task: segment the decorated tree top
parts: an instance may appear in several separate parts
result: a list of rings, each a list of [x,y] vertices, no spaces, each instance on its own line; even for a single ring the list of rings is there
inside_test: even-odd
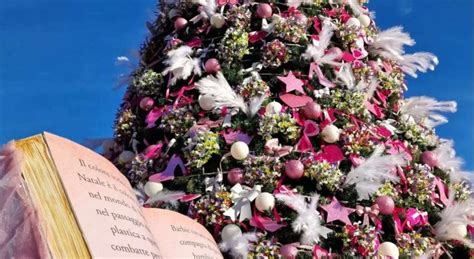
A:
[[[462,171],[462,160],[455,156],[452,141],[437,138],[434,127],[448,121],[441,112],[454,112],[457,104],[424,97],[403,98],[407,88],[404,78],[433,69],[439,62],[433,54],[425,52],[406,54],[403,48],[416,43],[400,26],[380,31],[363,0],[299,0],[261,2],[230,0],[207,0],[179,1],[168,0],[160,3],[156,22],[148,24],[151,35],[140,50],[140,66],[130,75],[130,83],[116,118],[115,141],[104,143],[105,155],[117,165],[134,185],[145,206],[168,208],[187,214],[208,228],[220,244],[222,251],[233,257],[279,258],[339,256],[427,256],[438,257],[442,255],[467,256],[472,243],[474,208],[466,173]]]

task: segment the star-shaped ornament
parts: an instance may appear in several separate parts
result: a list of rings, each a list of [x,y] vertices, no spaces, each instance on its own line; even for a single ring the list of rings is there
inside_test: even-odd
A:
[[[348,225],[352,224],[348,216],[348,215],[352,213],[356,210],[354,209],[348,208],[343,206],[337,199],[336,197],[333,197],[331,203],[327,205],[321,206],[322,209],[327,212],[327,216],[326,223],[332,222],[333,221],[338,220]]]
[[[294,90],[304,95],[305,95],[305,93],[302,87],[304,84],[305,83],[301,80],[295,77],[291,70],[285,77],[281,76],[276,77],[286,85],[286,93],[288,93]]]

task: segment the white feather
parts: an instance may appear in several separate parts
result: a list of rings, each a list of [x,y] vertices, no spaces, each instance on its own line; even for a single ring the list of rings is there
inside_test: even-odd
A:
[[[173,85],[180,79],[186,79],[194,73],[196,75],[201,75],[202,71],[201,72],[200,62],[199,58],[193,58],[190,56],[193,52],[192,48],[188,46],[182,46],[167,53],[168,59],[163,62],[168,66],[163,72],[164,76],[165,75],[171,72],[172,73],[172,77],[169,84]]]
[[[399,61],[403,59],[404,49],[404,45],[412,46],[416,43],[410,36],[409,34],[402,31],[403,28],[399,26],[388,29],[380,32],[375,36],[373,41],[370,45],[369,51],[370,51],[383,57]]]
[[[473,177],[473,173],[464,171],[462,169],[464,162],[462,158],[456,156],[456,153],[454,147],[454,142],[451,140],[441,140],[443,141],[436,149],[432,151],[434,154],[438,162],[437,166],[448,173],[450,178],[451,183],[457,183],[465,180],[470,181]]]
[[[203,95],[211,95],[214,99],[214,109],[223,107],[236,108],[240,109],[250,117],[253,117],[257,112],[261,106],[266,97],[265,95],[253,98],[246,104],[242,96],[236,93],[231,87],[221,72],[220,72],[215,76],[210,75],[198,81],[196,85],[202,96]]]
[[[236,237],[229,241],[223,241],[219,243],[219,248],[224,252],[230,251],[230,255],[231,254],[233,258],[247,258],[249,250],[251,246],[250,242],[257,242],[258,238],[256,234],[254,233],[246,233],[238,237]]]
[[[474,249],[474,243],[470,240],[464,236],[459,236],[456,231],[449,231],[458,224],[465,226],[474,224],[474,201],[471,199],[465,201],[448,206],[440,213],[441,220],[435,224],[435,228],[436,238],[441,241],[454,240],[460,241],[470,248]]]
[[[353,89],[355,85],[355,79],[352,68],[350,64],[343,64],[338,71],[335,72],[336,76],[336,80],[341,84],[345,86],[349,89]]]
[[[333,60],[337,57],[335,53],[327,54],[326,56],[325,52],[329,45],[334,32],[333,24],[325,19],[322,28],[319,34],[319,40],[317,41],[313,40],[311,44],[308,45],[306,50],[302,57],[308,60],[312,59],[318,64],[324,64],[322,63],[333,65],[341,65]]]
[[[157,202],[173,203],[172,204],[177,202],[185,193],[181,191],[170,191],[164,190],[159,192],[152,197],[149,198],[145,203],[145,204],[149,204]]]
[[[217,1],[215,0],[193,0],[192,2],[200,5],[203,7],[204,13],[202,13],[200,14],[202,18],[208,19],[214,14],[215,14],[217,6]]]
[[[434,70],[436,65],[438,65],[439,61],[437,57],[431,53],[423,52],[419,52],[412,54],[404,55],[401,60],[398,61],[401,66],[401,69],[406,73],[415,78],[417,78],[417,71],[425,73],[429,70]]]
[[[297,194],[277,194],[276,198],[292,209],[296,211],[298,215],[292,224],[293,231],[297,233],[303,232],[300,240],[302,244],[312,245],[320,242],[321,237],[327,238],[327,234],[331,232],[331,230],[321,225],[321,217],[317,209],[317,203],[320,195],[314,194],[311,198],[311,202],[307,203],[304,196]]]
[[[348,0],[347,3],[355,15],[356,17],[360,15],[365,13],[366,12],[366,8],[365,10],[359,3],[359,0]]]
[[[358,199],[360,200],[369,199],[369,195],[374,193],[387,181],[391,181],[397,183],[400,179],[393,173],[393,169],[398,166],[402,166],[406,164],[406,160],[404,158],[402,153],[395,155],[383,155],[385,147],[381,145],[376,147],[371,156],[357,167],[352,169],[347,175],[345,183],[347,185],[355,184],[355,187],[359,195]]]
[[[417,123],[421,123],[427,127],[432,128],[445,123],[448,122],[446,117],[437,112],[456,112],[457,108],[457,103],[453,101],[449,101],[441,102],[429,97],[422,96],[418,97],[406,98],[400,110],[401,114],[405,114],[411,116]]]
[[[287,4],[288,6],[297,8],[298,7],[301,5],[304,5],[309,6],[314,4],[314,1],[312,0],[287,0]]]

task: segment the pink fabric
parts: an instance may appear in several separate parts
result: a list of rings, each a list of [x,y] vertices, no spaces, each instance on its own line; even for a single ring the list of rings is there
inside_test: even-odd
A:
[[[48,258],[47,249],[40,233],[38,218],[35,210],[27,197],[27,195],[21,185],[21,167],[20,169],[21,153],[15,149],[14,142],[10,142],[0,150],[0,247],[0,258]]]

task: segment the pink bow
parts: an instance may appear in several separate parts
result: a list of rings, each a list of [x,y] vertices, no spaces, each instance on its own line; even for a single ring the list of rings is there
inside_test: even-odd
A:
[[[273,138],[275,139],[271,139],[266,142],[264,147],[265,153],[269,155],[273,155],[278,157],[282,157],[288,155],[293,149],[293,147],[289,146],[283,146],[279,145],[279,141],[278,138]]]
[[[237,0],[217,0],[217,4],[220,6],[227,5],[225,4],[234,5],[238,4],[239,1]]]
[[[404,224],[407,229],[412,230],[415,226],[419,225],[423,226],[429,224],[428,221],[428,214],[429,213],[420,211],[414,208],[408,208],[406,218]]]
[[[360,205],[356,205],[356,212],[359,216],[363,216],[364,217],[363,221],[363,225],[369,225],[369,218],[377,225],[377,229],[378,228],[380,224],[380,220],[378,218],[379,210],[379,206],[376,204],[375,204],[370,207],[364,207]]]

